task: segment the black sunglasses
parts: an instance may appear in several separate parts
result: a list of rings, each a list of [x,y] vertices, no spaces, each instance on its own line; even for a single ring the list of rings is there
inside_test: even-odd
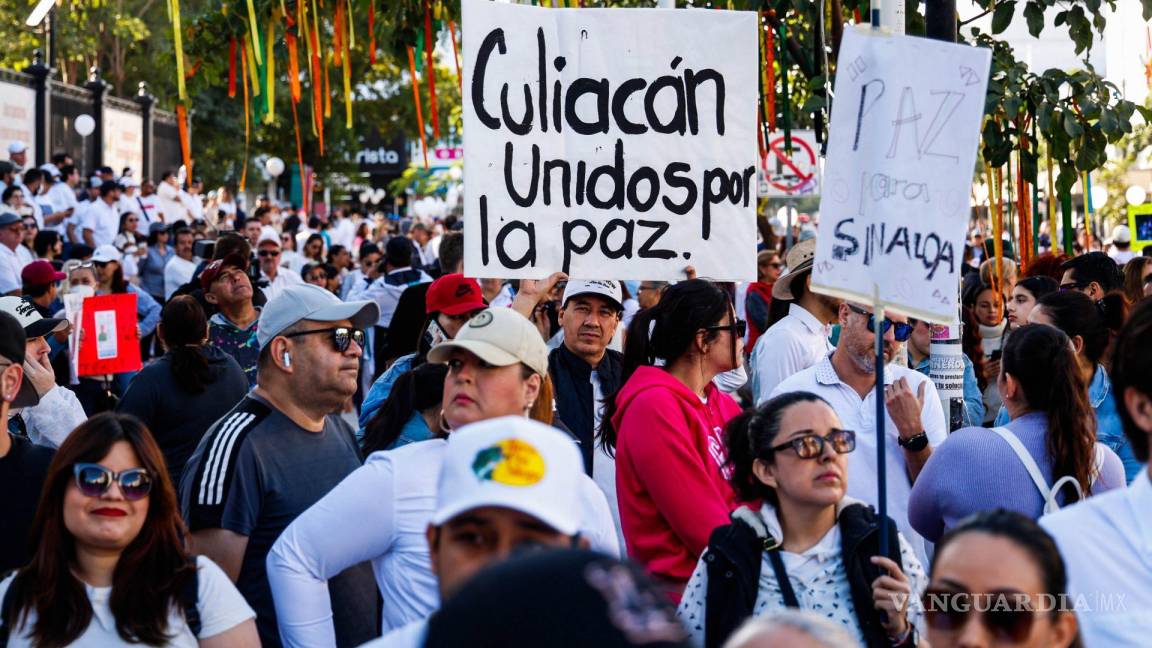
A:
[[[885,317],[883,324],[882,335],[892,328],[895,340],[899,342],[903,342],[908,340],[914,328],[912,324],[908,323],[895,322]],[[867,311],[849,304],[849,308],[854,312],[859,314],[868,316],[867,329],[871,333],[876,333],[875,316]]]
[[[1020,593],[1009,591],[974,594],[930,587],[922,594],[927,625],[941,632],[960,632],[974,615],[979,617],[982,624],[997,640],[1015,644],[1023,642],[1031,633],[1036,613],[1032,608],[1018,603]],[[982,611],[976,601],[987,596],[991,602],[999,600],[1012,601],[1012,605],[985,605]]]
[[[334,327],[329,328],[297,332],[285,335],[284,337],[289,338],[322,333],[330,333],[335,347],[338,352],[343,353],[347,350],[353,341],[363,350],[365,342],[365,333],[363,330],[349,327]]]
[[[1086,288],[1090,282],[1073,282],[1075,283],[1060,284],[1059,289],[1060,292],[1066,292],[1076,290],[1080,290]]]
[[[76,463],[73,468],[77,487],[82,494],[88,497],[100,497],[107,493],[113,482],[118,483],[122,495],[125,500],[132,501],[138,500],[148,495],[152,486],[152,479],[147,470],[143,468],[136,468],[117,473],[102,465],[93,463]]]
[[[794,438],[784,443],[771,447],[772,451],[781,451],[791,448],[802,459],[816,458],[822,455],[826,444],[830,444],[833,449],[839,454],[846,454],[854,451],[856,445],[855,432],[850,430],[844,430],[832,429],[825,437],[813,433]]]
[[[728,331],[738,337],[745,337],[747,330],[747,322],[741,319],[738,319],[731,323],[726,325],[718,325],[706,327],[703,330],[711,332],[714,331]]]
[[[280,255],[280,251],[276,250],[261,250],[257,253],[259,257],[272,257]]]

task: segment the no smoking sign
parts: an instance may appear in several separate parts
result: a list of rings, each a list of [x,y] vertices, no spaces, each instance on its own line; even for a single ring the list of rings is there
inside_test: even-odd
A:
[[[780,133],[769,140],[766,166],[760,168],[760,195],[772,197],[795,197],[820,195],[820,168],[817,143],[813,131],[805,130],[791,132],[792,146],[791,152],[786,149],[784,136]]]

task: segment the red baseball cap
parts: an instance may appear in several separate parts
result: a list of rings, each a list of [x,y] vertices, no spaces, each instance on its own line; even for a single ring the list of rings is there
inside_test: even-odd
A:
[[[21,278],[24,283],[29,285],[42,286],[57,282],[66,278],[66,274],[55,269],[50,262],[43,260],[39,260],[26,265],[21,272]]]
[[[453,316],[487,308],[478,282],[474,279],[466,278],[461,273],[452,273],[441,276],[431,284],[426,295],[426,313],[438,312]]]
[[[208,264],[201,273],[199,278],[202,289],[206,291],[210,289],[212,285],[223,273],[226,267],[231,267],[238,268],[242,270],[247,270],[247,261],[241,255],[233,253],[221,259],[217,259]]]

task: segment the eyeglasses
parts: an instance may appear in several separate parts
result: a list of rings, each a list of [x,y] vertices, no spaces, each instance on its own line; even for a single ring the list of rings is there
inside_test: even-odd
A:
[[[280,255],[280,251],[276,250],[261,250],[257,253],[258,256],[263,258],[270,257],[275,257]]]
[[[79,463],[74,465],[74,474],[77,486],[80,492],[87,497],[100,497],[107,493],[114,481],[119,485],[121,493],[125,500],[132,501],[141,499],[148,495],[151,489],[153,481],[147,470],[142,468],[131,469],[117,473],[102,465],[93,463]]]
[[[1059,287],[1060,292],[1066,292],[1076,290],[1081,290],[1085,288],[1089,285],[1089,282],[1072,282],[1074,283],[1061,284]]]
[[[784,266],[784,264],[779,262],[775,262],[771,263],[766,263],[761,265],[775,269],[782,269]]]
[[[305,281],[327,281],[327,277],[326,273],[318,273],[305,276]]]
[[[342,353],[346,352],[353,340],[360,348],[364,349],[365,339],[365,333],[363,330],[349,327],[334,327],[329,328],[298,332],[285,335],[284,337],[290,338],[308,335],[324,333],[330,333],[335,347],[338,352]]]
[[[923,598],[926,620],[929,626],[941,632],[957,632],[963,629],[973,615],[978,616],[984,626],[997,640],[1014,644],[1023,642],[1031,633],[1036,611],[1026,604],[1020,603],[1022,593],[1013,591],[996,591],[986,594],[978,594],[931,587],[924,592]]]
[[[781,451],[791,448],[802,459],[816,458],[822,455],[826,444],[830,444],[833,449],[839,454],[846,454],[854,451],[856,444],[855,431],[832,429],[825,437],[813,433],[794,438],[786,442],[769,448],[773,451]]]
[[[912,333],[914,326],[908,323],[894,322],[886,317],[883,324],[882,335],[892,328],[895,340],[899,342],[907,341]],[[870,332],[875,333],[875,315],[857,307],[849,305],[850,310],[858,314],[864,315],[868,316],[867,329]]]
[[[733,323],[725,325],[718,325],[706,327],[703,330],[711,332],[712,331],[728,331],[738,337],[744,337],[747,332],[747,322],[741,319],[737,319]]]

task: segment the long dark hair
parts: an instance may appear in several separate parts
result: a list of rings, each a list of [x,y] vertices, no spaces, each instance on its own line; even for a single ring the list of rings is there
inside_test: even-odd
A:
[[[366,426],[361,448],[365,456],[374,452],[387,449],[398,439],[403,428],[414,413],[420,413],[441,403],[445,379],[448,369],[447,364],[431,363],[424,363],[402,374],[395,382],[389,396]]]
[[[1144,299],[1144,271],[1148,264],[1152,263],[1152,257],[1142,256],[1137,256],[1128,261],[1123,268],[1124,281],[1123,286],[1123,292],[1130,306],[1133,306]]]
[[[1053,538],[1034,520],[1020,513],[1000,508],[975,514],[962,520],[945,534],[936,545],[931,562],[931,573],[935,572],[938,560],[948,546],[962,536],[972,533],[980,533],[1009,540],[1025,551],[1041,574],[1043,594],[1052,595],[1058,600],[1066,594],[1067,578],[1065,564]],[[1053,606],[1050,612],[1054,618],[1060,614],[1061,606]],[[1078,640],[1072,646],[1081,645]]]
[[[781,421],[786,411],[792,406],[800,403],[813,402],[828,404],[821,396],[808,392],[800,391],[781,394],[756,407],[744,411],[728,423],[724,438],[728,456],[724,466],[732,471],[729,482],[740,500],[747,502],[762,500],[777,508],[779,502],[775,489],[765,484],[754,475],[753,466],[757,458],[772,462],[775,452],[772,448],[779,433]]]
[[[637,312],[627,330],[621,380],[621,390],[639,366],[652,366],[658,358],[669,364],[687,353],[700,330],[717,324],[727,315],[734,312],[728,293],[715,284],[705,280],[695,279],[678,283],[666,289],[657,305]],[[618,409],[617,397],[619,390],[607,399],[602,421],[602,445],[610,452],[614,452],[617,432],[610,421]],[[705,339],[710,342],[720,335],[718,331],[708,331]],[[736,363],[735,336],[733,336],[733,363]]]
[[[1086,495],[1091,492],[1092,474],[1094,470],[1095,415],[1087,397],[1087,386],[1068,336],[1057,328],[1041,325],[1026,325],[1010,334],[1003,348],[1001,370],[1004,375],[1011,375],[1019,382],[1029,410],[1043,412],[1047,417],[1046,449],[1052,461],[1052,474],[1056,477],[1070,475],[1077,481]],[[1066,489],[1068,503],[1078,500],[1074,489]]]
[[[170,356],[174,377],[182,389],[194,394],[203,393],[211,377],[208,359],[202,347],[207,332],[207,317],[202,307],[193,297],[185,295],[175,297],[166,304],[162,312],[160,326],[161,336]]]
[[[116,265],[110,281],[110,292],[113,294],[123,294],[128,292],[128,282],[124,279],[123,272],[123,266],[121,261],[115,261]]]
[[[1137,424],[1125,403],[1125,394],[1130,389],[1146,395],[1152,396],[1152,354],[1152,300],[1145,300],[1133,310],[1124,328],[1118,337],[1112,353],[1111,376],[1114,395],[1126,435],[1131,445],[1136,459],[1147,463],[1149,456],[1149,434]]]
[[[1114,292],[1095,302],[1085,294],[1071,290],[1049,294],[1038,301],[1038,306],[1043,307],[1043,312],[1056,326],[1070,337],[1079,336],[1083,342],[1083,356],[1094,365],[1101,361],[1110,341],[1111,332],[1120,330],[1127,314],[1126,303],[1122,294]]]
[[[961,339],[962,351],[972,363],[979,390],[983,392],[987,386],[987,381],[984,375],[984,357],[981,338],[979,332],[979,326],[972,308],[965,306],[960,310],[963,321],[961,329]]]
[[[1059,283],[1050,277],[1044,276],[1031,276],[1020,279],[1015,285],[1024,289],[1037,301],[1052,293],[1058,292],[1059,288]]]
[[[12,605],[4,622],[11,628],[18,628],[17,621],[34,611],[37,617],[30,634],[33,645],[48,647],[69,645],[81,636],[93,620],[93,611],[83,583],[73,574],[76,541],[65,526],[63,509],[66,490],[73,481],[73,466],[78,463],[101,461],[117,442],[130,443],[141,464],[153,479],[147,518],[138,535],[121,553],[113,573],[110,603],[120,638],[128,642],[162,646],[173,638],[167,621],[174,606],[178,607],[178,594],[195,570],[183,543],[185,530],[163,456],[149,430],[135,417],[107,412],[92,417],[73,431],[58,449],[48,469],[31,532],[37,550],[29,564],[20,569],[11,585]]]

